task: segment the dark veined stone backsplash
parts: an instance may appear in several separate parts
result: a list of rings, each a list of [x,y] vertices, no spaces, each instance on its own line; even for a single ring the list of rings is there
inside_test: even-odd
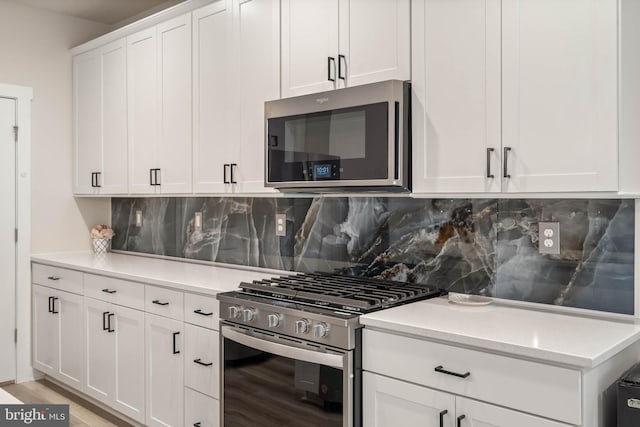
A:
[[[434,285],[451,291],[628,314],[634,314],[634,200],[542,199],[416,199],[405,197],[367,197],[267,198],[189,197],[185,198],[112,198],[112,225],[116,233],[112,243],[112,249],[192,259],[303,272],[337,272],[358,276],[369,276]],[[538,252],[538,225],[540,221],[560,222],[560,255],[543,255]],[[286,236],[276,236],[275,213],[286,214]],[[203,212],[202,230],[194,230],[193,220],[197,211]],[[136,226],[134,213],[142,210],[143,220],[141,227]]]

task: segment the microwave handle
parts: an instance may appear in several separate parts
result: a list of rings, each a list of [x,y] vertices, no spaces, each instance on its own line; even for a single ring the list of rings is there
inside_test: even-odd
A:
[[[228,326],[221,326],[221,332],[222,336],[235,342],[254,349],[285,357],[296,360],[323,365],[339,369],[344,369],[345,365],[344,356],[340,355],[319,352],[295,347],[261,339],[239,332]]]

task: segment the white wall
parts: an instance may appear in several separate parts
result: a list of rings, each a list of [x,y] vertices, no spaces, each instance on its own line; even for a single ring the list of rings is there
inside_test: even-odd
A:
[[[93,224],[108,222],[110,217],[110,199],[77,199],[72,196],[72,63],[69,49],[104,33],[109,29],[107,25],[61,15],[38,9],[0,1],[0,82],[33,87],[31,150],[31,252],[36,253],[83,249],[89,249],[89,230]]]

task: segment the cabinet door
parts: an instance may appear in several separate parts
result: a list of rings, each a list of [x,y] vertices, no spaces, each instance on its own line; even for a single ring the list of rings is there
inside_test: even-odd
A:
[[[185,388],[185,421],[184,425],[188,427],[197,425],[203,427],[218,427],[220,423],[220,402],[217,400],[188,388]]]
[[[522,427],[565,427],[568,425],[507,409],[468,399],[461,397],[456,397],[455,403],[457,412],[456,419],[460,417],[459,427],[511,427],[515,426]]]
[[[59,379],[72,387],[79,389],[83,388],[84,381],[83,377],[84,367],[84,334],[83,311],[83,296],[60,291],[57,291],[57,296],[59,300],[54,301],[54,311],[58,311],[59,321]]]
[[[192,61],[191,46],[191,14],[186,14],[158,25],[157,30],[158,43],[159,101],[161,130],[157,150],[158,162],[161,169],[159,175],[161,193],[190,193],[192,186],[192,156],[191,152],[192,118],[191,112],[192,106],[191,65]]]
[[[574,0],[543,2],[536,0],[504,0],[502,4],[503,53],[502,64],[503,147],[512,150],[506,154],[507,172],[512,177],[504,179],[503,190],[511,192],[578,191],[594,191],[617,190],[617,1],[613,0],[588,1]]]
[[[114,334],[109,327],[109,322],[114,323],[113,315],[110,311],[110,304],[90,298],[84,297],[84,317],[86,336],[85,342],[86,352],[85,364],[86,368],[85,392],[99,401],[109,404],[112,397],[115,381],[114,375],[115,345]]]
[[[499,192],[501,188],[501,160],[500,51],[501,47],[500,24],[500,0],[477,1],[473,0],[448,1],[430,0],[418,0],[413,2],[412,18],[413,44],[412,68],[413,160],[413,192]]]
[[[144,424],[145,416],[145,359],[144,355],[145,335],[145,327],[144,312],[138,310],[112,305],[110,310],[115,314],[111,326],[115,336],[114,357],[114,384],[112,404],[113,408],[139,422]]]
[[[337,88],[338,34],[338,0],[282,0],[282,96],[287,97],[329,90]]]
[[[58,368],[59,317],[51,312],[51,300],[55,295],[55,291],[49,288],[36,285],[32,285],[32,302],[33,306],[32,311],[33,333],[33,363],[35,368],[49,375],[56,375]]]
[[[91,185],[95,183],[93,174],[102,172],[102,77],[101,56],[98,51],[91,51],[81,55],[75,56],[73,60],[74,98],[74,190],[74,194],[97,194],[99,190]]]
[[[186,324],[185,329],[185,386],[186,386],[215,398],[219,398],[219,337],[218,332],[200,327]]]
[[[453,395],[367,372],[363,373],[363,425],[375,427],[392,427],[411,426],[438,427],[454,425],[455,399]],[[440,423],[441,415],[442,414],[443,424]]]
[[[264,188],[265,166],[265,133],[264,102],[280,98],[280,3],[276,0],[234,0],[234,49],[238,59],[236,75],[239,82],[237,95],[240,101],[239,112],[239,127],[235,131],[239,137],[240,157],[239,163],[234,169],[234,179],[238,181],[239,191],[246,193],[267,192],[275,192],[274,188]]]
[[[339,14],[340,24],[340,53],[345,58],[340,58],[338,82],[340,86],[353,86],[392,79],[405,80],[411,80],[410,35],[410,0],[340,0],[340,10]]]
[[[126,44],[125,38],[110,44],[101,49],[102,67],[102,172],[99,178],[100,194],[124,194],[128,192],[127,152],[128,148],[127,137],[127,89]]]
[[[194,192],[199,193],[223,193],[232,191],[232,186],[223,182],[230,179],[229,165],[225,172],[225,166],[238,162],[238,136],[241,131],[239,124],[236,105],[238,97],[233,57],[231,0],[218,0],[209,5],[193,12],[193,48],[194,80],[193,84],[194,118],[193,158],[194,172]],[[252,79],[259,77],[263,71],[261,66],[253,70],[252,78],[242,84],[252,84]],[[264,123],[264,112],[259,122]]]
[[[146,350],[145,354],[146,366],[146,424],[150,426],[174,426],[181,425],[183,418],[184,361],[183,354],[183,323],[178,321],[146,313],[145,318],[145,334]]]
[[[135,194],[152,194],[156,192],[157,186],[152,186],[152,176],[151,169],[159,168],[156,158],[156,146],[159,135],[159,125],[157,59],[157,41],[156,28],[154,27],[135,34],[127,38],[127,76],[128,98],[128,131],[129,153],[129,192]]]

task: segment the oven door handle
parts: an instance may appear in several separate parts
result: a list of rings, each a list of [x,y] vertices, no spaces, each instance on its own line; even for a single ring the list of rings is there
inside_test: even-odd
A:
[[[335,354],[323,353],[282,344],[253,337],[237,331],[228,326],[222,326],[221,329],[222,336],[235,342],[254,349],[305,362],[314,363],[339,369],[344,369],[345,365],[344,356]]]

